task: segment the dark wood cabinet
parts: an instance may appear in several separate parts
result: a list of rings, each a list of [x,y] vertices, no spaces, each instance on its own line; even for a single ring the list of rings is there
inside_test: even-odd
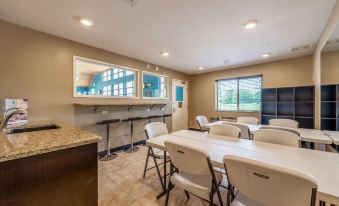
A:
[[[0,162],[0,205],[3,206],[78,206],[94,206],[98,205],[98,181],[97,148],[97,143],[86,145],[47,153],[3,162]]]

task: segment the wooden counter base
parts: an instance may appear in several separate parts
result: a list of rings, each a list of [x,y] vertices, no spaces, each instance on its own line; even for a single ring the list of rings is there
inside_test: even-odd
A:
[[[3,206],[62,206],[94,206],[98,205],[98,180],[97,147],[97,143],[93,143],[86,145],[47,153],[9,161],[1,162],[0,165],[0,205]]]

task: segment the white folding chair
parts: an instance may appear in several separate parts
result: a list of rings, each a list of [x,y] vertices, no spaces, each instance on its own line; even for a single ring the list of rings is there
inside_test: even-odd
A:
[[[168,205],[168,201],[171,189],[176,186],[184,190],[186,194],[187,198],[189,198],[189,194],[192,194],[204,200],[209,202],[209,205],[213,205],[213,198],[216,192],[221,206],[223,205],[219,189],[219,186],[222,180],[222,174],[214,174],[213,168],[208,152],[201,148],[179,142],[178,140],[165,140],[165,146],[170,156],[171,160],[171,175],[169,181],[166,198],[165,205],[166,206]],[[173,174],[173,166],[177,168],[177,172]]]
[[[259,119],[255,117],[238,117],[237,120],[238,123],[242,123],[249,124],[258,125],[259,123]]]
[[[204,125],[208,124],[206,123],[210,123],[209,122],[206,116],[200,116],[202,115],[196,117],[197,124],[198,122],[199,127],[202,132],[207,131],[210,129]]]
[[[284,127],[297,128],[299,127],[299,123],[297,121],[289,119],[270,119],[269,121],[269,125],[272,126],[280,126]]]
[[[273,129],[258,129],[260,130],[256,130],[253,135],[253,140],[256,141],[268,142],[270,143],[284,145],[288,146],[299,147],[299,145],[300,137],[297,135],[293,133],[281,130]]]
[[[147,155],[144,169],[143,178],[145,178],[146,174],[146,172],[154,168],[156,168],[159,178],[163,187],[164,187],[162,180],[162,177],[159,169],[159,165],[168,163],[169,162],[169,158],[168,153],[162,150],[150,147],[149,146]],[[163,135],[168,134],[168,132],[166,124],[162,122],[151,122],[153,123],[148,123],[145,127],[146,138],[149,139],[157,137]],[[148,165],[149,157],[153,158],[155,166],[148,168]],[[160,163],[157,162],[157,159],[163,159],[164,161]],[[166,154],[166,159],[165,157]]]
[[[225,156],[224,159],[225,171],[226,169],[228,179],[231,185],[237,189],[237,193],[232,203],[231,202],[230,193],[228,191],[227,206],[245,206],[243,205],[257,206],[315,206],[317,190],[317,181],[311,176],[297,171],[249,159],[235,156]]]
[[[297,130],[293,128],[288,127],[274,126],[266,125],[264,125],[259,128],[261,129],[272,129],[281,130],[285,131],[290,132],[297,135],[298,136],[300,136],[300,132]]]
[[[246,124],[234,122],[223,122],[223,124],[235,126],[239,128],[241,132],[241,136],[239,137],[246,139],[252,139],[249,137],[251,137],[249,128]]]
[[[232,125],[222,124],[217,124],[219,125],[214,125],[210,126],[209,134],[213,134],[223,136],[238,138],[240,138],[241,134],[241,130],[237,127]]]

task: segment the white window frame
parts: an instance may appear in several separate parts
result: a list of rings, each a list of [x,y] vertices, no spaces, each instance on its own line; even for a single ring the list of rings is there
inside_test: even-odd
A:
[[[103,89],[103,96],[111,96],[112,94],[112,85],[106,85],[108,86],[104,86]]]
[[[169,99],[169,77],[166,75],[159,74],[146,71],[142,71],[141,77],[142,81],[141,91],[142,99],[147,99],[160,100],[164,100]],[[167,79],[166,88],[166,97],[160,98],[162,97],[144,97],[143,87],[144,83],[143,78],[144,74],[147,74],[159,77],[165,77]],[[159,95],[161,92],[160,90]]]
[[[215,111],[220,112],[255,112],[260,113],[261,111],[261,105],[259,109],[260,110],[239,110],[239,80],[244,79],[258,77],[262,78],[261,79],[261,89],[263,85],[263,75],[253,75],[253,76],[235,77],[236,78],[219,79],[215,80]],[[218,81],[222,81],[225,80],[237,80],[237,110],[222,110],[218,108]],[[260,105],[262,104],[261,99],[260,97]]]
[[[73,55],[73,97],[90,98],[106,98],[131,99],[140,99],[139,85],[140,79],[140,70],[128,67],[122,66],[100,61],[87,58],[79,56]],[[102,65],[107,66],[113,68],[117,68],[129,70],[135,72],[134,84],[135,86],[135,96],[107,96],[101,95],[103,96],[89,94],[87,95],[78,94],[76,91],[76,62],[77,60],[90,62],[90,63]],[[111,74],[112,76],[113,74],[113,70]],[[112,86],[112,92],[113,90],[113,84]]]
[[[109,69],[105,70],[102,74],[102,80],[103,82],[110,81],[112,78],[112,71],[111,70],[113,69]]]

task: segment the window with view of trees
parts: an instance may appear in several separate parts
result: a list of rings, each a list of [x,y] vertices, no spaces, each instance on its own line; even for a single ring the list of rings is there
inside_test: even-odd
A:
[[[221,80],[217,80],[216,83],[217,94],[216,101],[217,110],[220,111],[260,111],[261,105],[261,96],[262,76],[253,76],[251,77],[246,77],[227,79]]]

